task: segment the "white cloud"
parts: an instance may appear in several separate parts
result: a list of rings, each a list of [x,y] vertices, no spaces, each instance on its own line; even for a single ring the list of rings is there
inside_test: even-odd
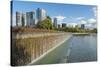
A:
[[[87,21],[83,20],[82,20],[78,23],[81,24],[87,24]]]
[[[88,23],[92,24],[96,24],[97,23],[96,19],[92,18],[90,19],[88,19]]]
[[[82,20],[86,17],[68,17],[69,19],[74,20]]]
[[[97,28],[97,24],[86,24],[85,27],[88,28],[92,28],[90,29]]]
[[[97,15],[97,7],[93,7],[94,16],[96,17]]]
[[[89,24],[84,25],[87,27],[91,27],[93,25]]]
[[[88,20],[88,24],[92,24],[91,25],[92,28],[96,28],[97,26],[97,20],[92,18]]]
[[[61,21],[67,17],[61,16],[57,16],[55,17],[59,20],[57,21]]]
[[[83,17],[79,17],[75,18],[77,20],[81,20],[85,18]]]
[[[16,24],[16,15],[15,14],[13,15],[11,21],[12,19],[12,26],[15,26]]]
[[[86,28],[92,28],[90,29],[95,28],[97,27],[97,23],[96,19],[92,18],[91,18],[86,21],[88,21],[86,25],[85,24]]]

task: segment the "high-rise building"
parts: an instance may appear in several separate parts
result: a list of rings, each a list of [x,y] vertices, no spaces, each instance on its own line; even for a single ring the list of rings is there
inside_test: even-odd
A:
[[[16,12],[16,26],[21,27],[22,25],[22,13],[18,12]]]
[[[45,19],[46,19],[46,11],[44,9],[38,8],[36,12],[37,12],[37,21],[41,21]]]
[[[30,27],[34,27],[35,25],[35,12],[33,11],[29,12],[26,12],[26,26]]]
[[[26,22],[27,18],[26,20],[26,14],[22,13],[22,26],[26,26],[27,25]]]
[[[61,28],[61,26],[62,25],[58,24],[58,28]]]
[[[67,23],[66,26],[68,27],[75,28],[77,24],[75,23]]]
[[[54,23],[53,24],[54,28],[58,28],[57,22],[57,18],[54,18]]]
[[[66,23],[62,23],[62,28],[65,28],[66,27]]]
[[[85,29],[85,24],[81,24],[81,29]]]
[[[27,12],[24,14],[25,13],[16,12],[16,26],[20,27],[23,26],[34,27],[35,25],[35,12],[33,11],[29,12]]]

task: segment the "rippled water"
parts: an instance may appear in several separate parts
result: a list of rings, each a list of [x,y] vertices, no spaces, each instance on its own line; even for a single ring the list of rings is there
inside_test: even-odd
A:
[[[35,63],[33,64],[51,64],[64,63],[79,62],[92,61],[96,61],[97,59],[97,35],[86,35],[84,36],[73,36],[67,41],[53,51],[48,54],[43,58]]]
[[[72,46],[71,49],[70,56],[69,54],[68,60],[69,64],[71,62],[78,62],[91,61],[96,61],[97,59],[97,36],[95,35],[91,35],[87,36],[73,36],[73,38],[71,40],[70,45]]]

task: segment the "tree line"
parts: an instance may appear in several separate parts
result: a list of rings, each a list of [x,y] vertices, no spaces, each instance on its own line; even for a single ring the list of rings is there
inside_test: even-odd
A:
[[[38,22],[37,27],[38,28],[51,30],[60,31],[69,32],[73,32],[86,33],[97,33],[97,29],[95,28],[91,30],[89,29],[83,29],[77,26],[75,27],[70,27],[58,28],[54,28],[53,25],[51,18],[48,16],[47,17],[45,20],[41,21]]]

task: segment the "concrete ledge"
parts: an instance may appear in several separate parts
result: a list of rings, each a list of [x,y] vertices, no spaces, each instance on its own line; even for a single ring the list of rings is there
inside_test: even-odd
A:
[[[68,35],[65,35],[64,39],[61,40],[57,45],[50,49],[39,57],[34,60],[30,63],[28,65],[34,64],[36,62],[44,57],[49,53],[55,49],[60,46],[73,35],[69,34],[66,34]]]
[[[33,33],[35,34],[32,33],[30,34],[17,34],[15,38],[18,39],[30,38],[37,37],[49,36],[56,35],[63,35],[67,33]]]

